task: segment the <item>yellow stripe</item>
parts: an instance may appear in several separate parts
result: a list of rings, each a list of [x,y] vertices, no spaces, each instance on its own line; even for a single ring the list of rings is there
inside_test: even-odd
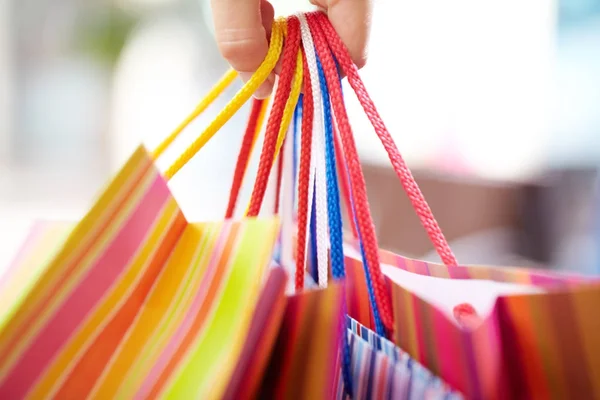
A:
[[[167,170],[164,175],[168,179],[172,178],[220,129],[248,100],[257,89],[267,78],[275,67],[280,55],[282,46],[282,25],[286,22],[283,18],[273,24],[270,46],[266,58],[258,69],[250,79],[209,125],[205,130],[182,154]]]
[[[224,91],[233,81],[237,76],[237,72],[233,70],[229,70],[201,101],[190,115],[153,151],[152,158],[155,160],[162,155],[167,148],[171,145],[186,127],[212,104],[217,97],[224,92]]]
[[[131,293],[137,286],[149,264],[153,261],[166,236],[171,233],[171,227],[176,221],[180,211],[174,199],[170,199],[161,213],[161,217],[157,219],[146,240],[144,246],[140,249],[128,268],[115,286],[95,310],[91,312],[89,318],[73,336],[65,347],[51,364],[28,397],[34,399],[51,396],[52,392],[59,389],[71,370],[102,331],[106,325],[119,310],[122,304],[129,298]]]
[[[135,360],[124,376],[119,366],[124,358],[130,359],[132,350],[147,354],[147,343],[141,343],[138,338],[146,336],[158,327],[162,327],[164,320],[172,306],[174,298],[196,268],[198,276],[203,276],[206,263],[197,262],[199,256],[202,260],[211,253],[206,250],[207,246],[212,246],[216,239],[211,233],[212,225],[208,225],[200,229],[195,229],[188,225],[173,252],[172,256],[158,278],[139,315],[109,363],[104,373],[97,382],[91,394],[90,398],[115,398],[120,386],[133,376],[130,372],[135,366]],[[170,326],[168,334],[172,334],[176,326]],[[151,369],[152,364],[144,366]]]
[[[15,333],[21,326],[30,313],[26,311],[35,308],[47,294],[56,284],[57,279],[61,277],[64,271],[64,266],[80,255],[81,250],[92,240],[94,240],[100,228],[99,222],[111,214],[138,181],[140,173],[150,167],[151,161],[143,147],[139,147],[132,156],[85,217],[78,223],[69,236],[61,250],[45,268],[44,272],[28,295],[19,305],[19,311],[15,310],[13,314],[6,317],[6,322],[0,334],[0,352],[4,351],[7,343],[14,337]]]
[[[42,314],[28,328],[25,334],[18,338],[16,344],[9,350],[8,355],[0,367],[0,380],[11,369],[22,353],[31,343],[43,327],[61,306],[66,299],[93,265],[99,256],[100,257],[112,240],[120,230],[125,222],[131,215],[134,209],[138,206],[141,199],[157,177],[157,172],[154,170],[147,174],[139,184],[134,193],[130,194],[128,199],[111,222],[102,236],[98,238],[93,246],[82,260],[77,265],[70,277],[61,287],[57,293],[49,299],[44,306]]]
[[[269,262],[263,257],[268,248],[272,249],[276,236],[276,219],[268,220],[245,220],[244,229],[239,235],[235,250],[235,255],[229,263],[231,270],[226,283],[220,288],[219,301],[211,311],[209,318],[210,323],[204,331],[199,333],[194,343],[189,348],[176,373],[174,373],[161,396],[167,398],[222,398],[226,384],[235,366],[235,361],[241,351],[264,279],[264,274]],[[237,316],[232,319],[232,312]]]
[[[169,343],[192,304],[205,277],[207,268],[214,253],[215,247],[219,240],[219,235],[223,227],[223,223],[202,224],[205,228],[200,232],[200,236],[190,243],[191,247],[198,248],[187,268],[191,271],[182,280],[187,283],[183,285],[183,289],[178,289],[182,294],[179,302],[172,301],[169,307],[166,311],[160,324],[162,329],[155,332],[149,339],[125,377],[122,381],[116,397],[125,399],[133,397],[159,358],[163,350]],[[189,229],[193,230],[200,227],[189,225]]]

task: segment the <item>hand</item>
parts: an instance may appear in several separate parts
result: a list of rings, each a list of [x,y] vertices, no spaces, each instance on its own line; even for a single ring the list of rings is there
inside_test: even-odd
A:
[[[239,74],[243,81],[247,81],[261,64],[268,52],[268,40],[274,18],[274,9],[268,0],[211,0],[211,5],[215,29],[217,44],[222,55]],[[372,11],[372,0],[310,0],[312,4],[317,6],[326,12],[334,28],[348,48],[353,60],[360,69],[365,65],[367,58],[367,47],[370,30]],[[271,93],[275,80],[274,71],[254,95],[258,98],[265,98]]]

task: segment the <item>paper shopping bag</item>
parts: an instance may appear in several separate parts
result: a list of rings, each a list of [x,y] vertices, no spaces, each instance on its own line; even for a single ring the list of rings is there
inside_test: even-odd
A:
[[[600,304],[600,283],[597,279],[525,269],[459,266],[432,213],[364,86],[346,48],[324,14],[314,13],[312,19],[320,30],[316,44],[324,66],[333,109],[342,144],[338,153],[348,180],[350,221],[354,222],[356,240],[345,246],[347,286],[352,288],[347,301],[349,315],[371,328],[388,335],[403,350],[468,398],[497,399],[532,398],[600,398],[600,338],[595,334],[600,326],[594,312]],[[444,265],[415,261],[384,252],[379,249],[371,218],[359,160],[351,142],[351,131],[336,73],[336,67],[344,73],[388,154],[393,167]]]
[[[519,268],[501,267],[459,266],[452,267],[409,259],[381,250],[382,267],[387,278],[393,298],[395,325],[393,342],[411,356],[469,398],[594,398],[598,396],[599,370],[595,367],[600,361],[600,341],[595,333],[600,326],[595,316],[596,305],[600,304],[600,281],[595,278]],[[372,327],[372,316],[365,301],[366,292],[361,263],[353,243],[346,246],[349,285],[359,289],[350,293],[349,313]],[[456,319],[455,307],[468,302],[478,314],[478,321],[466,326]]]
[[[347,333],[349,337],[354,390],[354,399],[383,398],[403,399],[407,400],[414,399],[451,399],[455,400],[464,399],[461,394],[452,390],[452,388],[391,342],[362,325],[355,320],[347,317]],[[337,392],[337,398],[342,399],[345,394],[341,379]]]
[[[195,224],[187,222],[146,150],[140,147],[113,180],[87,215],[78,224],[50,223],[38,225],[25,248],[2,281],[4,305],[0,335],[0,398],[122,398],[164,396],[221,397],[227,388],[241,354],[247,354],[246,345],[255,346],[257,342],[248,338],[249,331],[260,330],[272,322],[278,330],[277,314],[256,316],[258,303],[267,310],[282,301],[285,282],[280,271],[267,269],[279,225],[275,219],[254,219]],[[265,282],[269,282],[270,292],[260,295]]]
[[[325,289],[313,289],[288,297],[284,319],[262,384],[259,398],[327,399],[334,398],[339,376],[340,358],[339,346],[341,342],[341,335],[345,333],[345,316],[343,302],[345,291],[343,283],[336,283]]]

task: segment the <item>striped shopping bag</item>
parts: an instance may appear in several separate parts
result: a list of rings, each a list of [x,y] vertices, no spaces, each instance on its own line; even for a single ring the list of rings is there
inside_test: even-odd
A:
[[[343,143],[337,153],[341,166],[342,180],[349,182],[350,189],[343,192],[354,234],[345,236],[344,249],[346,276],[348,315],[390,340],[421,364],[467,398],[483,399],[552,398],[600,398],[600,338],[596,333],[600,327],[595,311],[600,304],[600,280],[596,277],[520,268],[471,266],[460,266],[454,257],[418,186],[404,162],[366,90],[346,49],[323,14],[315,13],[312,18],[320,29],[320,54],[329,76],[327,82],[331,92],[333,109],[342,141],[351,131],[345,112],[336,69],[342,71],[358,98],[390,157],[393,166],[444,265],[409,259],[379,249],[372,226],[358,159],[348,144]]]
[[[0,398],[121,398],[165,396],[192,397],[220,396],[225,390],[241,355],[255,348],[258,339],[248,336],[251,331],[277,330],[283,316],[285,275],[281,269],[267,269],[278,230],[278,222],[271,218],[194,224],[187,222],[147,152],[141,147],[132,156],[85,217],[78,223],[41,222],[36,225],[15,262],[1,281],[0,342]]]

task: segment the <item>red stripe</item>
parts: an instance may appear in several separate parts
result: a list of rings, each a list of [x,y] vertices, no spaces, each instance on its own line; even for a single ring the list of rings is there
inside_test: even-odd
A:
[[[94,386],[98,378],[103,372],[124,336],[141,309],[166,260],[169,256],[187,223],[181,212],[169,228],[169,232],[161,243],[159,248],[149,264],[145,267],[143,275],[135,289],[130,293],[125,302],[107,325],[88,348],[73,369],[73,371],[55,395],[54,399],[86,398]]]
[[[47,291],[48,292],[31,307],[28,314],[24,319],[16,322],[14,320],[10,323],[15,323],[19,325],[17,329],[11,334],[6,331],[0,333],[0,342],[5,350],[0,352],[0,360],[5,359],[9,355],[13,348],[27,331],[30,325],[40,316],[47,302],[55,296],[60,287],[62,287],[72,274],[79,262],[81,261],[96,242],[92,239],[87,241],[84,245],[77,249],[76,256],[67,264],[60,267],[61,274]],[[113,204],[113,208],[110,214],[101,219],[97,217],[93,220],[87,221],[99,226],[95,233],[96,237],[102,235],[110,225],[113,219],[128,199],[130,194],[138,187],[138,184],[152,166],[148,158],[146,164],[137,166],[131,179],[126,182],[135,182],[135,185],[127,188],[128,192],[124,192],[112,196],[115,198],[120,197],[118,204]],[[133,167],[129,164],[120,172],[122,173]],[[33,293],[39,289],[40,283],[33,288]],[[47,277],[45,275],[40,278],[39,282],[43,282]],[[85,233],[88,234],[92,231],[88,229]],[[60,255],[64,254],[64,248]],[[155,173],[154,168],[151,173]],[[79,232],[80,235],[84,233]],[[26,304],[27,300],[23,303]]]

